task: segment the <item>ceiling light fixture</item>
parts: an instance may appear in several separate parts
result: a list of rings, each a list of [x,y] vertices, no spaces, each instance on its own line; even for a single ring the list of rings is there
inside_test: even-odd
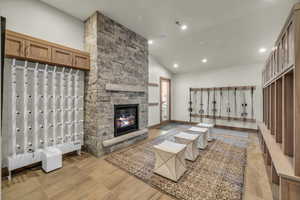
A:
[[[148,40],[148,44],[150,45],[153,44],[153,40]]]
[[[186,30],[188,28],[186,24],[182,24],[180,21],[176,21],[175,24],[180,27],[181,30]]]
[[[265,48],[260,48],[259,51],[260,53],[264,53],[268,50]]]
[[[207,63],[207,59],[205,57],[203,60],[202,58],[202,63]]]
[[[176,62],[173,66],[174,68],[178,68],[179,67],[177,63]]]
[[[181,30],[186,30],[187,29],[187,25],[181,25]]]

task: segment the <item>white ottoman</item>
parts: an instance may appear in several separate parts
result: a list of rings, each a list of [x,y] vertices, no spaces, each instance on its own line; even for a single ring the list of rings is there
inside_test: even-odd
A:
[[[192,131],[191,132],[199,134],[200,138],[199,136],[198,143],[198,148],[203,149],[205,149],[207,146],[207,137],[208,129],[206,128],[194,127],[190,127],[192,128],[188,129],[188,131]]]
[[[198,139],[199,139],[199,135],[195,134],[191,134],[183,132],[180,132],[174,136],[177,143],[185,144],[187,145],[185,153],[185,158],[188,160],[195,161],[199,154],[199,150],[197,149]]]
[[[165,141],[157,145],[154,145],[153,147],[155,154],[156,159],[155,164],[154,172],[162,176],[177,182],[181,176],[185,173],[186,169],[185,160],[185,155],[186,145],[184,144],[180,144],[173,142],[169,141]]]
[[[214,124],[210,123],[200,123],[196,125],[203,128],[207,128],[208,130],[208,140],[209,142],[213,140],[214,138],[212,134],[212,129],[214,126]]]

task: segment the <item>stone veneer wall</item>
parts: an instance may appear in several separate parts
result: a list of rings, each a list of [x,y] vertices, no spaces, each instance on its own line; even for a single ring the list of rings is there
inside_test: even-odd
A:
[[[112,151],[117,148],[127,146],[137,140],[143,139],[142,137],[133,139],[134,140],[124,142],[108,149],[104,149],[102,143],[103,141],[114,137],[114,122],[113,118],[114,108],[114,104],[139,104],[139,129],[147,128],[148,116],[148,45],[146,39],[111,19],[98,12],[96,12],[85,21],[85,48],[91,55],[91,71],[86,74],[85,103],[85,144],[89,151],[98,157],[108,151]],[[139,86],[143,88],[145,92],[117,92],[105,91],[106,83]]]

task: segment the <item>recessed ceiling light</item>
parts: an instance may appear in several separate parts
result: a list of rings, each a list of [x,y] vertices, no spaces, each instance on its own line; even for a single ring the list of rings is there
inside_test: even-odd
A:
[[[181,25],[181,29],[184,30],[186,30],[187,29],[187,25]]]
[[[264,53],[268,50],[265,48],[260,48],[259,51],[260,53]]]
[[[202,63],[207,63],[207,59],[205,57],[203,60],[202,58]]]
[[[178,68],[179,66],[176,62],[173,66],[174,68]]]
[[[148,40],[148,44],[151,44],[149,45],[153,44],[153,40]]]

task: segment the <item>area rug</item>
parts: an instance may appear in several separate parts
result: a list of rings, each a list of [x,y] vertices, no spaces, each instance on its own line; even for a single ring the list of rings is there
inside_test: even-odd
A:
[[[158,128],[161,130],[168,131],[177,127],[181,125],[180,123],[170,123],[163,125]]]
[[[187,171],[180,179],[177,183],[155,174],[153,172],[155,160],[155,155],[152,148],[153,145],[158,144],[165,140],[174,140],[174,135],[186,127],[182,127],[171,131],[150,141],[127,148],[109,155],[106,159],[107,161],[133,175],[159,190],[177,199],[190,200],[241,200],[244,180],[244,171],[246,163],[246,150],[248,143],[247,137],[240,137],[235,135],[217,134],[217,139],[210,143],[207,149],[200,152],[200,155],[197,160],[193,162],[187,161]]]

